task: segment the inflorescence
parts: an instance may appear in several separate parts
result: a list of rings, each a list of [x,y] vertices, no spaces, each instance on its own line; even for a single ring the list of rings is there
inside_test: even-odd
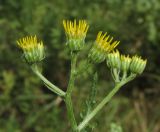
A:
[[[139,56],[135,55],[132,58],[128,55],[123,55],[115,48],[119,45],[120,41],[114,40],[111,36],[106,33],[102,33],[102,31],[98,32],[96,39],[92,44],[92,45],[88,52],[86,64],[82,70],[85,71],[88,67],[88,66],[100,63],[106,61],[107,65],[111,72],[112,78],[113,76],[115,86],[107,96],[89,113],[79,125],[77,125],[74,115],[72,105],[71,96],[74,86],[76,75],[79,75],[80,72],[76,69],[77,59],[80,52],[85,46],[85,40],[86,36],[89,26],[86,20],[73,21],[67,20],[63,20],[63,24],[67,40],[66,41],[66,46],[70,49],[71,57],[71,70],[69,82],[68,87],[66,92],[62,90],[53,84],[42,75],[39,70],[37,63],[41,61],[45,58],[44,46],[42,41],[38,41],[37,36],[29,36],[22,38],[17,41],[18,46],[22,49],[24,58],[33,71],[44,83],[47,87],[49,89],[64,99],[67,107],[67,111],[73,131],[80,131],[86,127],[88,123],[110,100],[114,95],[122,86],[135,78],[136,76],[141,74],[144,70],[148,61],[143,59]],[[93,87],[95,87],[97,80],[97,71],[93,71],[95,72],[93,82]]]
[[[112,75],[115,81],[115,82],[119,82],[121,80],[125,79],[128,75],[132,73],[137,75],[142,73],[146,66],[147,60],[144,60],[140,57],[136,55],[132,57],[129,57],[129,55],[125,56],[126,55],[120,55],[119,51],[114,49],[119,45],[120,41],[114,40],[113,41],[113,37],[112,37],[106,33],[103,34],[101,30],[97,35],[96,39],[91,48],[88,54],[88,62],[93,63],[100,63],[104,61],[105,60],[107,61],[107,65],[111,70]],[[69,48],[72,52],[77,52],[81,50],[82,50],[85,45],[85,40],[86,36],[89,26],[86,20],[82,20],[76,21],[77,20],[72,21],[68,20],[63,20],[63,24],[67,40],[66,43]],[[36,63],[44,59],[45,57],[43,41],[38,41],[36,36],[28,36],[23,38],[22,38],[17,41],[18,46],[23,50],[25,61],[26,59],[27,63],[32,64]]]

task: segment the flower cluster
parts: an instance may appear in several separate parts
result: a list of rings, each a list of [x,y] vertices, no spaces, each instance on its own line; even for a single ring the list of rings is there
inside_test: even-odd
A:
[[[64,20],[63,23],[63,24],[65,31],[67,39],[67,41],[66,43],[69,47],[71,51],[78,51],[82,49],[84,47],[86,34],[88,30],[89,27],[86,21],[84,20],[79,20],[78,25],[76,20],[72,21],[74,22],[68,20]],[[93,63],[99,63],[105,60],[108,53],[112,51],[119,43],[121,41],[113,41],[113,37],[110,37],[107,33],[103,34],[101,30],[97,35],[97,37],[90,51],[89,52],[88,56],[88,60]]]
[[[45,57],[44,50],[44,46],[42,41],[38,42],[37,37],[35,36],[29,36],[22,38],[17,41],[18,46],[23,50],[25,61],[26,59],[27,63],[32,64],[40,61],[44,59]]]
[[[106,33],[102,33],[102,31],[99,31],[96,38],[88,54],[88,62],[93,63],[100,63],[104,61],[105,60],[107,60],[107,64],[110,69],[111,69],[113,77],[116,82],[120,81],[122,79],[126,78],[129,73],[136,74],[141,74],[145,68],[147,61],[142,59],[140,58],[142,57],[135,56],[131,57],[123,55],[120,55],[119,51],[118,50],[114,50],[120,42],[121,41],[117,41],[113,40],[113,37],[112,37]],[[80,20],[77,22],[76,20],[72,21],[68,20],[63,20],[63,24],[66,35],[67,40],[66,45],[70,48],[71,52],[76,52],[76,53],[82,49],[84,47],[86,35],[89,27],[88,23],[84,20]],[[44,59],[45,57],[43,42],[42,41],[38,41],[36,36],[29,36],[21,39],[17,41],[19,47],[23,50],[25,59],[26,59],[27,63],[32,64],[40,61]]]
[[[135,74],[136,75],[141,74],[144,70],[146,66],[147,60],[144,60],[140,57],[136,55],[132,57],[129,57],[129,55],[125,56],[126,55],[120,55],[119,51],[117,49],[116,53],[114,50],[113,52],[108,54],[107,57],[107,64],[108,66],[111,70],[112,75],[115,81],[115,82],[119,82],[119,81],[124,79],[131,74]]]

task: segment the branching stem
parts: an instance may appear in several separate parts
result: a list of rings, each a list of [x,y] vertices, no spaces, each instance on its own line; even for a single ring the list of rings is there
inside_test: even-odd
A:
[[[79,130],[77,131],[80,131],[86,127],[91,119],[104,107],[106,103],[108,103],[111,99],[123,85],[135,78],[135,75],[133,74],[129,76],[129,77],[122,81],[116,84],[112,91],[103,99],[91,113],[81,122],[77,129]]]
[[[62,97],[64,97],[66,93],[62,90],[56,86],[54,85],[41,74],[38,69],[37,66],[33,65],[34,66],[31,66],[32,71],[42,80],[47,87],[49,89],[53,92]]]

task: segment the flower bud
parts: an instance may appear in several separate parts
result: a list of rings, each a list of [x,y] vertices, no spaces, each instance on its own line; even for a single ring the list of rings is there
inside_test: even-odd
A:
[[[130,66],[130,71],[133,73],[137,74],[141,74],[144,70],[146,66],[147,60],[144,60],[140,58],[142,57],[134,56],[133,55]]]
[[[109,53],[107,56],[107,65],[111,68],[115,68],[120,69],[121,62],[120,58],[120,54],[118,50],[114,51],[113,53]]]
[[[75,19],[74,22],[67,20],[63,20],[63,24],[65,31],[67,39],[67,42],[66,43],[69,47],[71,51],[78,51],[82,49],[84,47],[86,34],[88,30],[89,26],[85,20],[79,20],[78,24]]]
[[[91,49],[88,55],[88,57],[90,61],[96,63],[100,63],[105,60],[106,55],[105,52],[100,52],[100,50],[98,50],[98,47],[97,49],[95,44]]]
[[[89,53],[88,57],[90,61],[96,63],[100,63],[105,60],[106,57],[108,53],[112,51],[119,43],[119,41],[116,41],[112,42],[113,38],[112,36],[111,39],[109,35],[107,36],[106,37],[107,33],[103,34],[102,33],[101,31],[100,31],[97,36],[96,40]]]
[[[125,72],[127,72],[129,69],[131,61],[131,58],[129,56],[121,55],[121,70]]]
[[[25,37],[21,39],[18,40],[17,43],[19,47],[23,50],[25,61],[26,59],[27,63],[32,64],[43,60],[45,57],[43,42],[41,40],[39,43],[36,36],[32,37],[34,36],[28,36],[26,37]]]

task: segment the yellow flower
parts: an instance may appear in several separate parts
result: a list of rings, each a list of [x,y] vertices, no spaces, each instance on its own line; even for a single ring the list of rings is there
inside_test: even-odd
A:
[[[63,24],[65,31],[67,39],[67,43],[65,44],[69,45],[69,48],[73,51],[77,51],[82,49],[84,45],[85,41],[84,43],[86,35],[86,34],[88,30],[89,26],[85,20],[79,20],[78,23],[75,19],[73,22],[68,20],[63,20]]]
[[[102,34],[102,31],[100,31],[97,36],[96,40],[96,44],[98,48],[99,48],[103,51],[107,52],[107,53],[113,50],[120,42],[121,41],[114,41],[113,43],[113,37],[108,36],[110,35],[106,36],[107,34],[108,33]]]
[[[79,20],[78,24],[76,20],[74,20],[74,22],[67,20],[63,20],[63,24],[66,34],[68,38],[84,38],[85,37],[88,30],[89,26],[85,20]]]
[[[43,47],[43,42],[42,41],[40,42],[37,41],[37,37],[36,36],[32,37],[34,36],[28,36],[23,38],[22,38],[17,41],[18,46],[21,48],[23,49],[21,50],[32,50],[33,48],[42,47]]]
[[[113,50],[114,50],[114,48],[121,42],[119,41],[113,41],[113,37],[108,36],[110,35],[106,36],[107,34],[108,33],[102,34],[102,32],[100,31],[97,36],[95,43],[92,47],[89,53],[88,57],[90,60],[91,61],[96,63],[100,63],[100,62],[104,61],[107,56],[107,54]]]
[[[35,36],[29,36],[22,38],[17,41],[18,46],[23,50],[24,54],[24,56],[27,62],[29,63],[33,63],[43,60],[45,58],[44,51],[44,46],[42,41],[38,42],[37,37]]]

